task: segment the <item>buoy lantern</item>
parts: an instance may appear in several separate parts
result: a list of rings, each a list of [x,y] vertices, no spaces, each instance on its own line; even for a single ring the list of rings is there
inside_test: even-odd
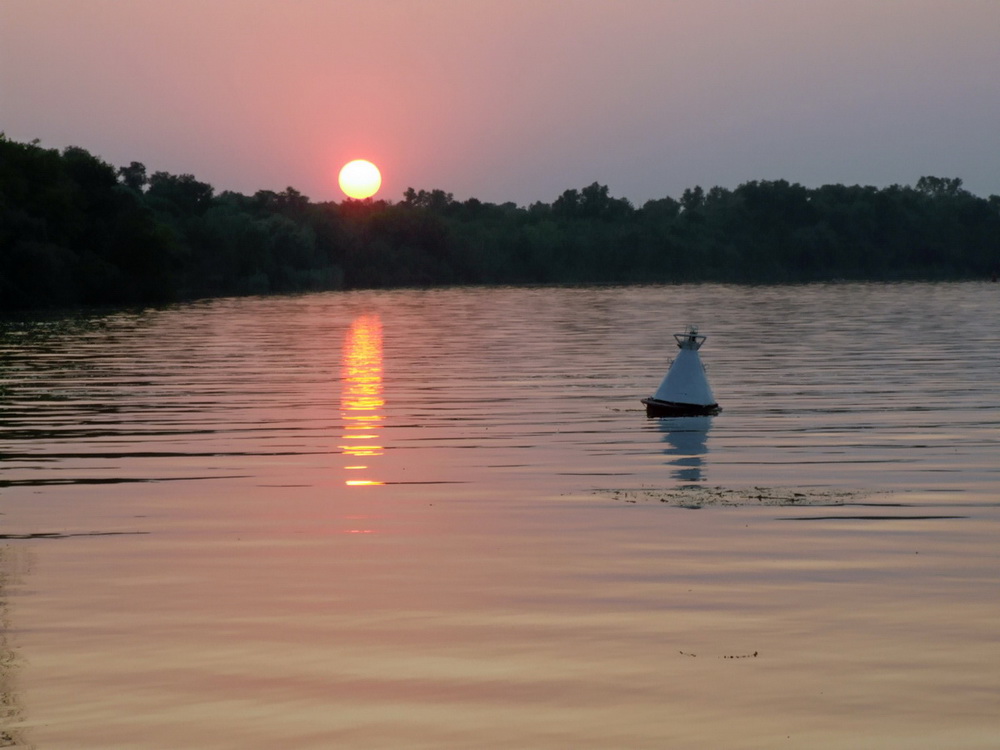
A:
[[[698,333],[696,327],[689,327],[686,332],[674,334],[679,351],[654,396],[640,400],[646,407],[647,417],[695,416],[717,414],[721,409],[715,399],[698,352],[707,337]]]

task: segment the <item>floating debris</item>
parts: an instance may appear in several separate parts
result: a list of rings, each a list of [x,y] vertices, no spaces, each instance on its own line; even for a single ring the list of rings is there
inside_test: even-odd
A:
[[[722,655],[714,658],[720,659],[739,659],[758,658],[758,650],[751,653]],[[699,655],[697,654],[680,650],[678,654],[689,657],[695,658]]]
[[[899,507],[904,504],[891,502],[877,503],[864,503],[865,499],[877,493],[864,490],[838,489],[761,487],[736,488],[699,486],[664,489],[649,488],[629,489],[601,489],[594,493],[625,503],[652,503],[657,502],[680,508],[697,509],[704,507],[788,506],[811,507],[855,505],[870,505],[882,507]]]

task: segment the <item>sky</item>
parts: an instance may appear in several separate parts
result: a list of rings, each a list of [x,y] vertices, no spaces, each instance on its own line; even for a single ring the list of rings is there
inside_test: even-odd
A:
[[[380,197],[398,202],[407,186],[499,203],[553,202],[563,191],[597,182],[637,206],[699,186],[734,188],[747,181],[784,179],[814,188],[824,184],[912,185],[922,176],[961,177],[967,190],[982,196],[1000,193],[1000,0],[168,0],[0,0],[0,129],[8,138],[58,149],[78,145],[116,166],[142,161],[150,172],[189,173],[217,189],[249,193],[293,187],[316,201],[344,200],[336,181],[341,165],[355,158],[371,159],[384,173]]]

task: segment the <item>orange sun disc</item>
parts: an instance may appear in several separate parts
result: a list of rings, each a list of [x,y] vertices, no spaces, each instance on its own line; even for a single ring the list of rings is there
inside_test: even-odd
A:
[[[377,167],[369,161],[362,159],[358,159],[345,164],[339,174],[339,185],[343,192],[348,196],[355,199],[364,199],[376,195],[381,185],[381,175]]]

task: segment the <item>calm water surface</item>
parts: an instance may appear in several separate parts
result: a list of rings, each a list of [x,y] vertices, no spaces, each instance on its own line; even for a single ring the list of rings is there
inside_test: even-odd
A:
[[[1000,747],[1000,286],[971,283],[770,287],[717,286],[401,291],[218,300],[149,311],[9,320],[0,324],[0,744],[47,748],[715,748]],[[672,333],[693,322],[710,337],[701,352],[723,412],[714,418],[649,420],[638,399],[654,392],[673,355]]]

